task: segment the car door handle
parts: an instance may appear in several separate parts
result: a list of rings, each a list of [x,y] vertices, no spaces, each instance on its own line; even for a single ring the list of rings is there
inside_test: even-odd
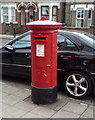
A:
[[[68,57],[64,57],[63,59],[68,59]]]
[[[64,55],[60,55],[61,58],[65,56]]]
[[[31,56],[32,55],[27,53],[26,52],[25,57],[30,58]]]
[[[71,56],[67,56],[65,57],[64,55],[60,55],[61,59],[62,57],[65,58],[71,58]]]

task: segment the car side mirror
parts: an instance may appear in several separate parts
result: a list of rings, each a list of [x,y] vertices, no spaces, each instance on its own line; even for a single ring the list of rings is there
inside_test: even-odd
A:
[[[6,50],[10,51],[14,51],[15,49],[10,45],[6,45],[5,48]]]

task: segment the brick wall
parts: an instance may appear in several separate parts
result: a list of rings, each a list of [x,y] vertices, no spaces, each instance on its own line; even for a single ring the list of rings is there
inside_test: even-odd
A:
[[[65,23],[69,26],[71,26],[71,15],[70,10],[71,2],[70,4],[69,2],[65,4]]]
[[[17,25],[9,24],[11,25],[7,24],[8,25],[5,24],[0,25],[2,26],[2,29],[0,34],[8,34],[13,35],[14,33],[14,27],[15,29],[16,34],[21,34],[26,32],[30,30],[25,26]]]

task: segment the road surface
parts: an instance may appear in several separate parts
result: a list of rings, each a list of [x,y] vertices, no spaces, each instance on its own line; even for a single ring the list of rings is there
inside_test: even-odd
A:
[[[12,40],[5,39],[1,39],[0,37],[0,48],[4,46],[4,45],[10,41]]]

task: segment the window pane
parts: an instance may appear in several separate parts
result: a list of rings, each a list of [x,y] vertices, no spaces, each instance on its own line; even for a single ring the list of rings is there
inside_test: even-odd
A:
[[[77,47],[76,46],[71,40],[67,39],[66,40],[66,46],[65,50],[68,51],[78,51]]]
[[[49,7],[42,7],[42,15],[49,15]]]
[[[62,35],[58,35],[58,42],[60,43],[65,41],[65,37]]]
[[[11,22],[15,22],[15,16],[12,16],[11,18]]]
[[[89,19],[88,22],[88,27],[92,26],[91,25],[91,19]]]
[[[83,27],[83,19],[77,19],[77,27]]]
[[[11,15],[14,16],[15,16],[15,8],[13,6],[11,9]]]
[[[17,41],[12,45],[14,49],[15,48],[26,48],[31,46],[30,42],[25,42]]]
[[[90,20],[91,16],[91,10],[89,10],[88,13],[88,17]]]
[[[30,22],[34,21],[34,11],[33,7],[30,7],[29,10]]]
[[[57,48],[59,50],[63,50],[65,46],[65,37],[61,35],[58,35],[58,39]]]
[[[15,8],[13,6],[11,9],[11,22],[15,22]]]
[[[69,47],[75,47],[75,45],[68,39],[66,39],[66,46]]]
[[[77,10],[77,18],[83,18],[84,16],[84,10]]]
[[[57,16],[52,16],[52,20],[55,21],[57,21]]]
[[[26,48],[31,46],[30,38],[30,34],[27,35],[21,38],[17,41],[16,41],[12,44],[13,48]]]
[[[81,14],[81,18],[85,17],[84,16],[84,11],[82,9]]]
[[[81,21],[81,27],[83,27],[83,18]]]
[[[3,22],[8,22],[8,7],[4,7],[2,8],[3,10]]]
[[[30,42],[31,38],[30,40],[30,34],[27,35],[19,39],[19,41],[28,42]]]
[[[53,7],[53,15],[56,15],[57,13],[57,7]]]
[[[8,15],[8,7],[4,7],[2,8],[3,10],[3,15]]]
[[[8,16],[3,16],[3,22],[8,22]]]

